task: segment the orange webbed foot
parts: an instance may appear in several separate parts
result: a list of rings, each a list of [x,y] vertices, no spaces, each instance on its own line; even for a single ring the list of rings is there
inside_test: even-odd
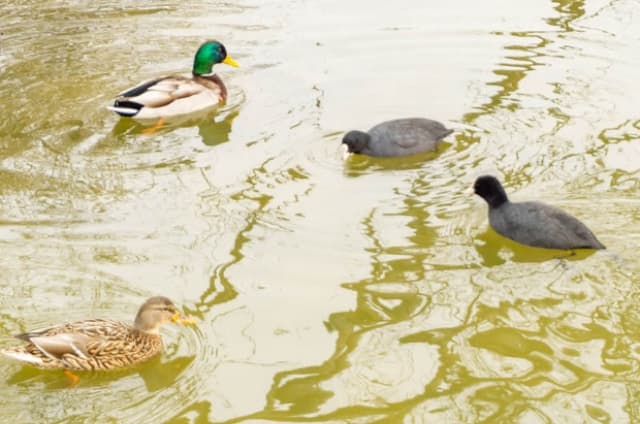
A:
[[[150,135],[158,131],[163,125],[165,121],[165,119],[161,117],[153,126],[142,130],[142,133],[145,134]]]
[[[74,386],[77,385],[80,380],[80,377],[72,372],[73,371],[67,370],[65,369],[63,373],[69,380],[70,386]]]

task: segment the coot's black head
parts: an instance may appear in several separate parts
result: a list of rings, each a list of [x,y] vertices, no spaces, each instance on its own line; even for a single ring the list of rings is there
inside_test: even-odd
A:
[[[485,200],[491,208],[497,208],[509,200],[500,182],[494,176],[486,175],[477,178],[474,184],[474,192]]]
[[[348,149],[348,152],[357,154],[362,152],[367,146],[369,142],[370,138],[369,134],[361,131],[354,130],[349,132],[342,138],[342,143],[346,145]]]

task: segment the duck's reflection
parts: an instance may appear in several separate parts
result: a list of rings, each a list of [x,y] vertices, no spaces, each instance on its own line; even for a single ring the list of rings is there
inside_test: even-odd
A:
[[[168,133],[178,128],[185,128],[197,126],[199,135],[205,145],[212,146],[218,145],[229,141],[234,121],[241,111],[237,106],[233,108],[221,111],[217,108],[206,110],[196,114],[192,114],[180,117],[175,117],[169,120],[164,121],[161,125],[153,131],[149,131],[158,123],[142,122],[127,118],[119,119],[111,131],[111,135],[116,138],[135,135],[149,136]]]
[[[142,379],[148,391],[153,392],[166,388],[176,383],[179,377],[195,359],[195,355],[182,356],[168,360],[160,355],[139,366],[130,369],[102,372],[76,372],[80,378],[79,386],[86,387],[105,385],[114,380],[138,374]],[[48,389],[61,389],[71,387],[70,382],[60,370],[43,370],[30,366],[23,366],[6,380],[8,385],[12,385],[33,387],[34,384],[41,383]]]

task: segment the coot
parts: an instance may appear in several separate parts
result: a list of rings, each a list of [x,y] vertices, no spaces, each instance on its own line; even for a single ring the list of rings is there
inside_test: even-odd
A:
[[[350,131],[343,137],[342,142],[345,146],[347,153],[361,154],[378,157],[396,157],[412,155],[417,153],[435,150],[442,139],[451,134],[453,130],[447,128],[439,122],[424,118],[406,118],[383,122],[370,129],[368,133],[356,130]]]
[[[536,247],[558,249],[575,249],[579,248],[598,249],[605,249],[605,247],[583,223],[571,215],[556,207],[538,202],[510,202],[501,184],[495,177],[487,175],[477,178],[474,184],[474,192],[483,198],[489,204],[489,223],[496,232],[517,242],[527,245]]]

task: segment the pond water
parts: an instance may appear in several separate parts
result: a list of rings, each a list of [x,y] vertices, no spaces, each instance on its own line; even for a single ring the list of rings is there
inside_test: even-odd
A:
[[[637,250],[640,240],[640,115],[637,98],[640,57],[640,5],[636,0],[470,1],[244,1],[126,1],[26,0],[0,4],[0,293],[0,343],[13,344],[12,334],[64,321],[98,316],[130,321],[145,297],[164,294],[198,319],[196,328],[165,327],[165,354],[141,367],[119,373],[82,375],[79,385],[71,388],[61,372],[42,371],[0,359],[0,416],[3,422],[424,422],[640,422],[640,295]],[[147,134],[142,127],[105,110],[116,93],[144,79],[172,72],[189,72],[196,46],[208,38],[219,38],[242,67],[215,66],[229,89],[229,100],[212,115]],[[584,221],[609,249],[570,256],[563,252],[526,248],[501,238],[488,228],[486,204],[469,190],[477,175],[497,174],[514,200],[539,199],[566,209]],[[339,143],[345,130],[368,128],[386,119],[427,116],[457,129],[437,153],[409,159],[341,159]]]

